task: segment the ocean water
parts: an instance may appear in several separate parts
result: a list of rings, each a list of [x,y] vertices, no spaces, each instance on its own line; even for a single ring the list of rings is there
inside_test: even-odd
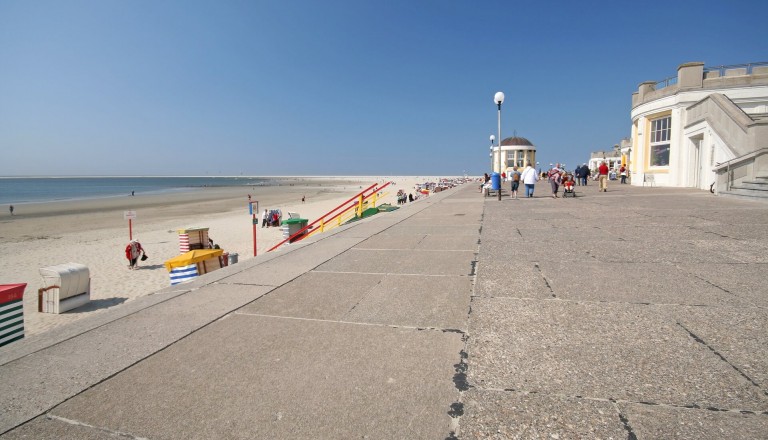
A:
[[[205,187],[250,186],[262,186],[275,184],[275,178],[244,177],[26,177],[22,178],[8,177],[0,179],[0,204],[18,204],[70,200],[77,200],[130,195],[133,190],[136,195],[161,193],[179,191],[188,191]]]

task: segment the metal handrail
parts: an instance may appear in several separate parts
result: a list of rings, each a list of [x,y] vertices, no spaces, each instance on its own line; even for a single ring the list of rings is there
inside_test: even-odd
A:
[[[669,77],[659,81],[657,81],[654,87],[654,90],[659,90],[672,85],[676,84],[678,80],[678,76],[672,76],[674,77]]]
[[[726,70],[738,68],[747,68],[746,75],[751,75],[754,67],[768,66],[768,61],[764,62],[758,62],[742,64],[726,65],[704,67],[703,71],[706,73],[715,71],[719,72],[720,76],[723,76]],[[675,84],[679,81],[677,76],[672,76],[655,82],[654,90],[659,90]]]
[[[314,227],[314,225],[321,221],[325,221],[325,219],[335,213],[328,221],[332,221],[345,213],[351,207],[347,205],[353,202],[353,205],[360,202],[361,198],[363,202],[392,183],[391,181],[379,187],[377,182],[336,207],[332,210],[325,214],[287,238],[277,244],[268,250],[267,252],[271,252],[287,242],[292,242],[300,240],[306,237],[306,232]],[[366,195],[364,194],[370,190],[372,190],[370,194]],[[340,212],[336,213],[336,212],[343,208]]]
[[[733,181],[733,174],[734,170],[730,167],[736,164],[740,164],[763,154],[768,154],[768,148],[762,148],[733,159],[717,164],[713,169],[716,173],[721,170],[725,169],[727,178],[726,183],[726,190],[730,192]]]
[[[727,161],[718,163],[712,168],[716,172],[724,168],[728,168],[733,165],[740,163],[757,156],[768,153],[768,148],[760,148],[762,149],[756,150],[736,158],[731,159]]]
[[[707,67],[704,68],[704,72],[718,71],[721,76],[724,75],[725,70],[739,68],[747,68],[747,75],[751,75],[754,67],[768,66],[768,62],[756,62],[754,63],[738,64],[730,65],[726,65]]]

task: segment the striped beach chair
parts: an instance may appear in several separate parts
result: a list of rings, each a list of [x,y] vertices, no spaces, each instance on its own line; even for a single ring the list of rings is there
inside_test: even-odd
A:
[[[170,272],[170,281],[171,285],[174,285],[185,282],[190,281],[198,276],[197,264],[189,264],[189,265],[173,268]]]

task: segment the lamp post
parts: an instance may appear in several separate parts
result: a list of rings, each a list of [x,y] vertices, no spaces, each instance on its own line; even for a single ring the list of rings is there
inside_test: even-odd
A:
[[[494,143],[496,138],[494,134],[490,135],[490,146],[491,154],[490,152],[491,162],[491,172],[493,172],[493,153]]]
[[[502,139],[501,136],[501,127],[500,122],[501,110],[501,106],[503,102],[505,97],[503,92],[499,91],[494,96],[494,101],[497,105],[498,111],[498,137],[499,141],[498,146],[498,161],[499,169],[498,167],[499,181],[498,200],[501,201],[501,146],[500,144]]]

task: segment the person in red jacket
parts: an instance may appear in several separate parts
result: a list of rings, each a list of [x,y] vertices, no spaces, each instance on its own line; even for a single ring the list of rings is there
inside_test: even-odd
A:
[[[144,251],[140,243],[136,240],[131,240],[128,244],[125,249],[125,253],[126,257],[129,261],[129,266],[127,267],[131,270],[135,269],[138,267],[137,263],[139,258]]]
[[[620,184],[626,184],[626,180],[628,172],[627,171],[627,167],[626,169],[625,165],[622,165],[619,170],[619,172],[621,180]]]
[[[600,165],[598,169],[599,179],[599,191],[607,192],[607,186],[609,170],[607,164],[603,161]]]

